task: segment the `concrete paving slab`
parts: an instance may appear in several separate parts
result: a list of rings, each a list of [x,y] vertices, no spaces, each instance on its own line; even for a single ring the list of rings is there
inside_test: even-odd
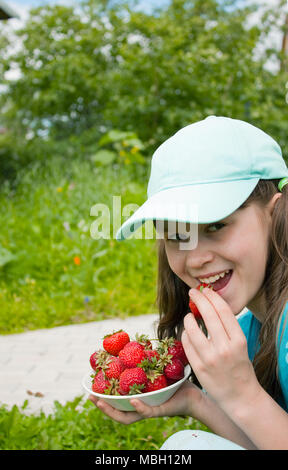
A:
[[[135,338],[135,333],[145,333],[152,337],[156,337],[156,332],[158,317],[156,313],[122,319],[118,318],[76,325],[61,326],[56,328],[31,331],[19,334],[7,335],[0,335],[0,404],[6,404],[9,409],[15,404],[21,407],[26,399],[29,405],[25,408],[25,413],[39,413],[41,410],[49,414],[54,408],[54,400],[64,404],[79,395],[88,396],[83,389],[81,383],[82,378],[90,369],[89,358],[94,351],[102,346],[103,335],[116,330],[123,329],[128,332],[131,338]]]

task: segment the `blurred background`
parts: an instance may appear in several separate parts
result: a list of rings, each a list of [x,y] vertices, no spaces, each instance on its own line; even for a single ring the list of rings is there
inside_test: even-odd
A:
[[[133,240],[118,243],[113,238],[113,219],[108,220],[111,226],[111,239],[92,240],[90,229],[93,219],[89,212],[96,203],[106,204],[112,210],[112,196],[122,196],[122,206],[131,203],[141,205],[145,200],[152,153],[158,145],[183,126],[212,114],[243,119],[261,128],[279,142],[285,158],[287,154],[288,98],[288,13],[286,1],[210,0],[155,0],[129,1],[89,0],[75,1],[0,1],[0,304],[0,334],[6,334],[41,328],[156,312],[157,254],[155,240]]]

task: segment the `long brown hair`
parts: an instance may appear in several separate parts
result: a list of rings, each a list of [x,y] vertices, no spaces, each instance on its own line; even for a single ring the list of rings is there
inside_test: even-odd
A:
[[[261,326],[259,339],[260,347],[253,361],[255,371],[258,381],[267,392],[276,399],[279,395],[280,390],[277,374],[277,340],[279,320],[288,299],[288,185],[283,188],[282,197],[277,200],[273,213],[271,230],[268,251],[268,256],[264,281],[259,293],[264,296],[266,302],[264,315],[265,319]],[[188,292],[190,288],[170,268],[165,250],[164,241],[160,239],[158,243],[158,267],[157,304],[160,316],[158,331],[158,337],[173,336],[180,339],[183,328],[183,318],[189,311],[189,301]],[[279,179],[276,180],[260,180],[254,190],[241,207],[246,207],[252,203],[256,203],[261,207],[266,206],[274,195],[278,192]]]

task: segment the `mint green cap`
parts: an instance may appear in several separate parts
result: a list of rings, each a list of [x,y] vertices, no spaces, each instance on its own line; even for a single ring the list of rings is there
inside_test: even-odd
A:
[[[177,132],[160,145],[153,155],[151,162],[151,171],[148,186],[146,202],[121,226],[116,235],[116,240],[125,240],[147,220],[176,220],[180,222],[199,223],[211,223],[223,219],[238,209],[253,191],[260,179],[278,179],[288,176],[288,170],[279,145],[273,138],[258,128],[244,121],[220,116],[209,116],[203,120],[186,126]],[[175,207],[182,209],[175,212]],[[192,206],[198,210],[191,210]]]

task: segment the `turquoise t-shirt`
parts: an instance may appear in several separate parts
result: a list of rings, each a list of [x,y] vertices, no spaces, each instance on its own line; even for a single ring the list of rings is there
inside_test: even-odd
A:
[[[280,320],[280,324],[277,342],[279,350],[278,353],[278,372],[279,380],[282,391],[282,396],[278,403],[284,410],[288,412],[288,302]],[[249,359],[252,361],[259,346],[259,335],[261,327],[261,323],[253,315],[249,310],[242,315],[237,319],[247,340]]]

